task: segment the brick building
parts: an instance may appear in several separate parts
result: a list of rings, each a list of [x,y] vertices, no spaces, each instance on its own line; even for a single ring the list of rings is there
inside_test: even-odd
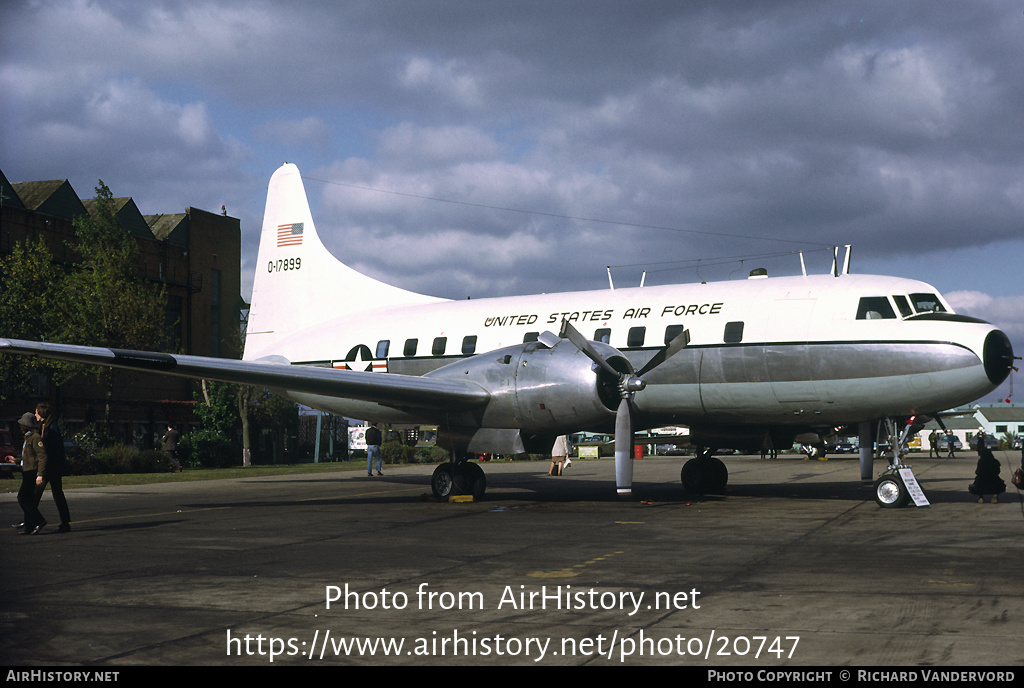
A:
[[[237,358],[239,311],[244,305],[240,296],[240,221],[234,218],[189,207],[183,213],[144,215],[130,197],[115,200],[120,226],[138,242],[137,276],[166,287],[167,307],[164,320],[168,351],[195,355]],[[73,218],[89,213],[95,201],[82,199],[66,180],[9,183],[0,170],[2,205],[0,216],[0,258],[9,254],[16,243],[44,239],[58,264],[69,270],[78,259],[71,248],[75,240]],[[197,423],[192,411],[195,382],[185,379],[116,370],[115,390],[111,405],[112,430],[119,439],[145,445],[154,432],[161,434],[168,421],[185,427]],[[79,376],[58,388],[40,374],[30,389],[16,392],[0,407],[0,423],[10,423],[44,397],[54,404],[70,431],[103,418],[107,386],[94,376]],[[0,290],[5,277],[0,273]]]

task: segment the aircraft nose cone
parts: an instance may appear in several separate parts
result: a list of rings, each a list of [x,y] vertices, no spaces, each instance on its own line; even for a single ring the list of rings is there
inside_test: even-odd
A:
[[[1013,355],[1012,346],[1006,334],[999,330],[994,330],[987,335],[984,345],[983,358],[986,374],[993,385],[1000,385],[1009,374],[1013,363]]]

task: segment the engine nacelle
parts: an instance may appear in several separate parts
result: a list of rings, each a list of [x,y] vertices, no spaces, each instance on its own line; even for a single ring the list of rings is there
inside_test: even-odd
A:
[[[426,377],[470,380],[491,392],[491,399],[482,412],[475,412],[471,423],[464,419],[459,424],[479,427],[519,429],[524,435],[557,435],[614,424],[616,410],[621,397],[618,390],[618,378],[600,368],[568,340],[562,340],[550,348],[539,342],[532,342],[500,349],[461,360],[430,372]],[[629,371],[628,361],[614,348],[596,342],[595,347],[616,370]]]

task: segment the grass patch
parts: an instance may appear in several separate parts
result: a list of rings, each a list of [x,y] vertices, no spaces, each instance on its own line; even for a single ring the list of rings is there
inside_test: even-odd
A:
[[[139,485],[216,480],[302,474],[313,474],[358,471],[366,471],[365,457],[348,461],[283,465],[261,465],[246,467],[241,466],[215,469],[187,469],[183,472],[169,473],[128,473],[63,476],[63,485],[65,489]],[[0,480],[0,492],[15,493],[19,490],[21,483],[20,473],[15,472],[12,480]],[[427,473],[432,470],[435,464],[423,463],[411,464],[384,464],[385,471],[389,466],[408,465],[422,465]],[[492,464],[508,462],[508,459],[492,460]]]
[[[328,473],[361,470],[365,471],[365,460],[334,462],[316,464],[308,463],[285,465],[262,465],[247,467],[235,467],[216,469],[189,469],[176,473],[105,474],[76,476],[64,476],[63,485],[65,489],[87,488],[94,487],[141,485],[178,482],[189,482],[286,475]],[[7,490],[16,492],[21,483],[19,474],[15,474],[15,480],[3,481]]]

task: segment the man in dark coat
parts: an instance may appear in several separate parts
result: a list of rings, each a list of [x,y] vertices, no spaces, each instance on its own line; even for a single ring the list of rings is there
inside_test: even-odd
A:
[[[61,520],[58,532],[65,533],[71,530],[69,509],[62,487],[62,478],[66,469],[66,457],[63,439],[52,414],[49,403],[44,401],[36,405],[35,418],[42,424],[41,431],[42,440],[47,454],[47,462],[45,474],[41,474],[42,481],[38,481],[36,490],[38,503],[48,482]]]
[[[176,450],[177,442],[179,438],[179,434],[172,424],[168,424],[167,431],[162,437],[163,443],[163,450],[173,470],[182,471],[182,467],[176,456]]]
[[[382,434],[375,421],[367,430],[365,434],[365,438],[367,446],[367,472],[368,476],[372,476],[374,460],[376,461],[377,476],[383,475],[381,470],[382,466],[382,457],[381,452]]]

